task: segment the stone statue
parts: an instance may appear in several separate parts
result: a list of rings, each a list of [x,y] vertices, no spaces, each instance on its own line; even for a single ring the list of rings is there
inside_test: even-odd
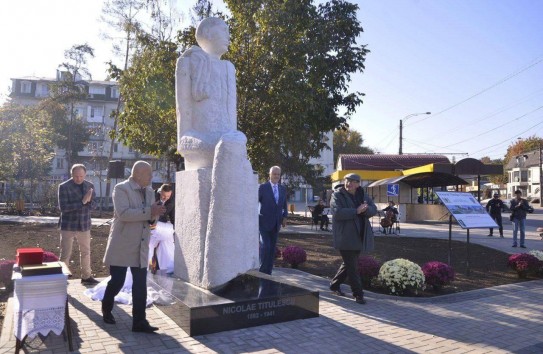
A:
[[[176,232],[177,236],[174,273],[182,279],[205,289],[217,288],[239,275],[258,266],[258,222],[257,179],[248,160],[245,135],[237,130],[235,69],[233,64],[220,58],[227,50],[230,42],[228,26],[221,18],[208,18],[201,21],[196,30],[196,38],[199,46],[194,46],[185,51],[178,60],[176,71],[176,94],[178,137],[178,150],[185,158],[185,170],[176,174]]]
[[[228,27],[224,21],[218,18],[207,18],[201,22],[196,31],[196,38],[200,47],[193,46],[183,53],[178,63],[177,79],[178,129],[178,150],[184,157],[186,170],[190,170],[212,166],[215,147],[222,135],[229,132],[235,132],[237,127],[236,110],[236,92],[235,69],[231,62],[219,59],[227,51],[230,41]]]

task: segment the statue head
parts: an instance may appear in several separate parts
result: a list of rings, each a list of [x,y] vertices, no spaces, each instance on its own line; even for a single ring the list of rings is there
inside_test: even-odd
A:
[[[222,19],[214,17],[204,19],[200,22],[196,30],[196,39],[199,46],[207,53],[218,58],[227,52],[230,41],[230,36],[228,27]]]

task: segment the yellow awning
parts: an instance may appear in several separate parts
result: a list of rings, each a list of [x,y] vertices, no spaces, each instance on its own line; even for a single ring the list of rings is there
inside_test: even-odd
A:
[[[346,174],[353,173],[359,174],[363,181],[374,181],[383,179],[388,178],[402,176],[402,171],[386,171],[364,170],[336,170],[331,176],[332,182],[342,181]]]

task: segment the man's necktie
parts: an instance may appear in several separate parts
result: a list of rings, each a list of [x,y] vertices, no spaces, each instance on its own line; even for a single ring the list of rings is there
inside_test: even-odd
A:
[[[276,184],[274,185],[273,186],[273,192],[276,203],[277,204],[278,204],[279,198],[279,196],[277,184]]]

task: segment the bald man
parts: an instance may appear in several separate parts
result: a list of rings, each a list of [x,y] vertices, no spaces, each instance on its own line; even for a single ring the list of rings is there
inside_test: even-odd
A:
[[[111,278],[107,285],[102,302],[102,310],[104,323],[115,324],[115,319],[112,313],[115,297],[123,287],[128,266],[130,268],[133,278],[132,292],[133,308],[132,312],[133,318],[132,332],[154,332],[159,329],[150,325],[146,318],[145,312],[147,297],[147,288],[146,283],[148,262],[150,227],[157,218],[165,212],[165,207],[159,203],[155,202],[154,193],[150,187],[152,176],[152,168],[146,161],[137,161],[134,165],[129,179],[116,185],[113,191],[114,217],[109,236],[103,263],[109,266]]]

